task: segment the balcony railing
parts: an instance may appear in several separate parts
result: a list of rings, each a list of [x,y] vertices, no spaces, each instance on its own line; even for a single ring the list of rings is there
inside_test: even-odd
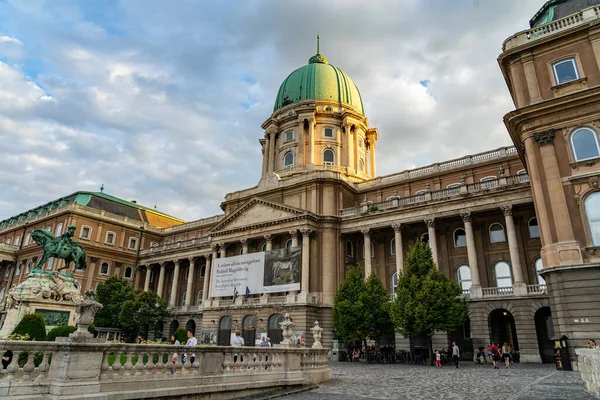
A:
[[[152,247],[140,250],[140,256],[146,256],[162,254],[171,250],[174,250],[190,248],[206,244],[212,240],[207,237],[205,238],[195,238],[162,245],[160,246]]]
[[[547,294],[547,286],[544,284],[535,284],[533,285],[527,285],[527,293],[530,294]]]
[[[513,294],[513,287],[491,287],[487,288],[482,288],[483,296],[484,297],[493,297],[511,295]]]

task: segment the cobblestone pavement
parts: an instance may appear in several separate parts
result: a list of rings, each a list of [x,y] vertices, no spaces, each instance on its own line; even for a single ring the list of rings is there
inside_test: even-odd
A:
[[[330,363],[333,373],[333,379],[329,382],[320,385],[318,389],[284,397],[287,400],[334,400],[395,399],[403,400],[446,399],[552,400],[591,400],[596,398],[585,391],[579,372],[570,372],[556,371],[554,365],[517,364],[509,369],[494,370],[490,365],[475,365],[463,362],[458,370],[452,366],[446,366],[439,370],[434,367],[392,364],[340,363]]]

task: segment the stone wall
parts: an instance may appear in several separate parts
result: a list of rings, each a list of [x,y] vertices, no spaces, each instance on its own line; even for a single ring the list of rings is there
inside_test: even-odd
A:
[[[585,385],[586,390],[595,395],[600,397],[600,350],[582,349],[576,349],[576,353],[578,358],[578,364],[581,375]]]

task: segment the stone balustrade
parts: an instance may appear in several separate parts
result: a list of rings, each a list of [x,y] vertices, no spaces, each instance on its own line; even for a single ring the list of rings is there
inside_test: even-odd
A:
[[[498,297],[505,297],[509,296],[514,297],[522,297],[517,293],[515,293],[514,287],[485,287],[481,289],[481,298],[486,299]],[[547,286],[544,284],[535,284],[533,285],[527,285],[527,292],[526,296],[547,296]],[[467,296],[472,299],[474,299],[477,297],[474,297],[470,290],[463,290],[463,295]]]
[[[7,368],[0,373],[0,399],[44,398],[49,395],[56,399],[85,397],[130,399],[145,398],[183,398],[190,395],[211,397],[218,393],[227,398],[246,396],[286,386],[298,386],[331,380],[331,372],[327,364],[327,349],[297,348],[276,347],[272,348],[201,346],[144,345],[76,342],[70,339],[60,342],[0,341],[1,355],[7,350],[13,351],[13,359]],[[184,352],[188,356],[182,365]]]
[[[211,239],[207,237],[203,237],[201,238],[194,238],[182,241],[177,241],[175,242],[147,248],[140,250],[140,256],[149,256],[158,255],[172,251],[176,251],[181,250],[188,248],[192,248],[207,244],[211,242]]]
[[[576,353],[578,357],[578,367],[585,385],[587,391],[596,396],[600,397],[600,350],[596,349],[576,349]]]

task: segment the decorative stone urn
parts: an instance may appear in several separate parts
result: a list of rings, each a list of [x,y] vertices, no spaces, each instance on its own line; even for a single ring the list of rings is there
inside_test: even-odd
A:
[[[293,330],[295,323],[291,319],[290,315],[286,312],[283,316],[283,320],[280,324],[282,330],[282,334],[284,339],[280,344],[280,347],[289,347],[292,342]]]
[[[319,349],[323,348],[323,346],[321,342],[323,328],[320,327],[318,321],[314,321],[314,326],[311,330],[313,334],[314,344],[313,342],[312,348],[316,348]]]
[[[102,304],[95,301],[96,292],[92,290],[87,290],[84,295],[84,298],[76,302],[76,322],[78,329],[69,335],[70,337],[87,338],[92,338],[93,336],[88,330],[89,326],[93,323],[95,314],[102,308]]]

